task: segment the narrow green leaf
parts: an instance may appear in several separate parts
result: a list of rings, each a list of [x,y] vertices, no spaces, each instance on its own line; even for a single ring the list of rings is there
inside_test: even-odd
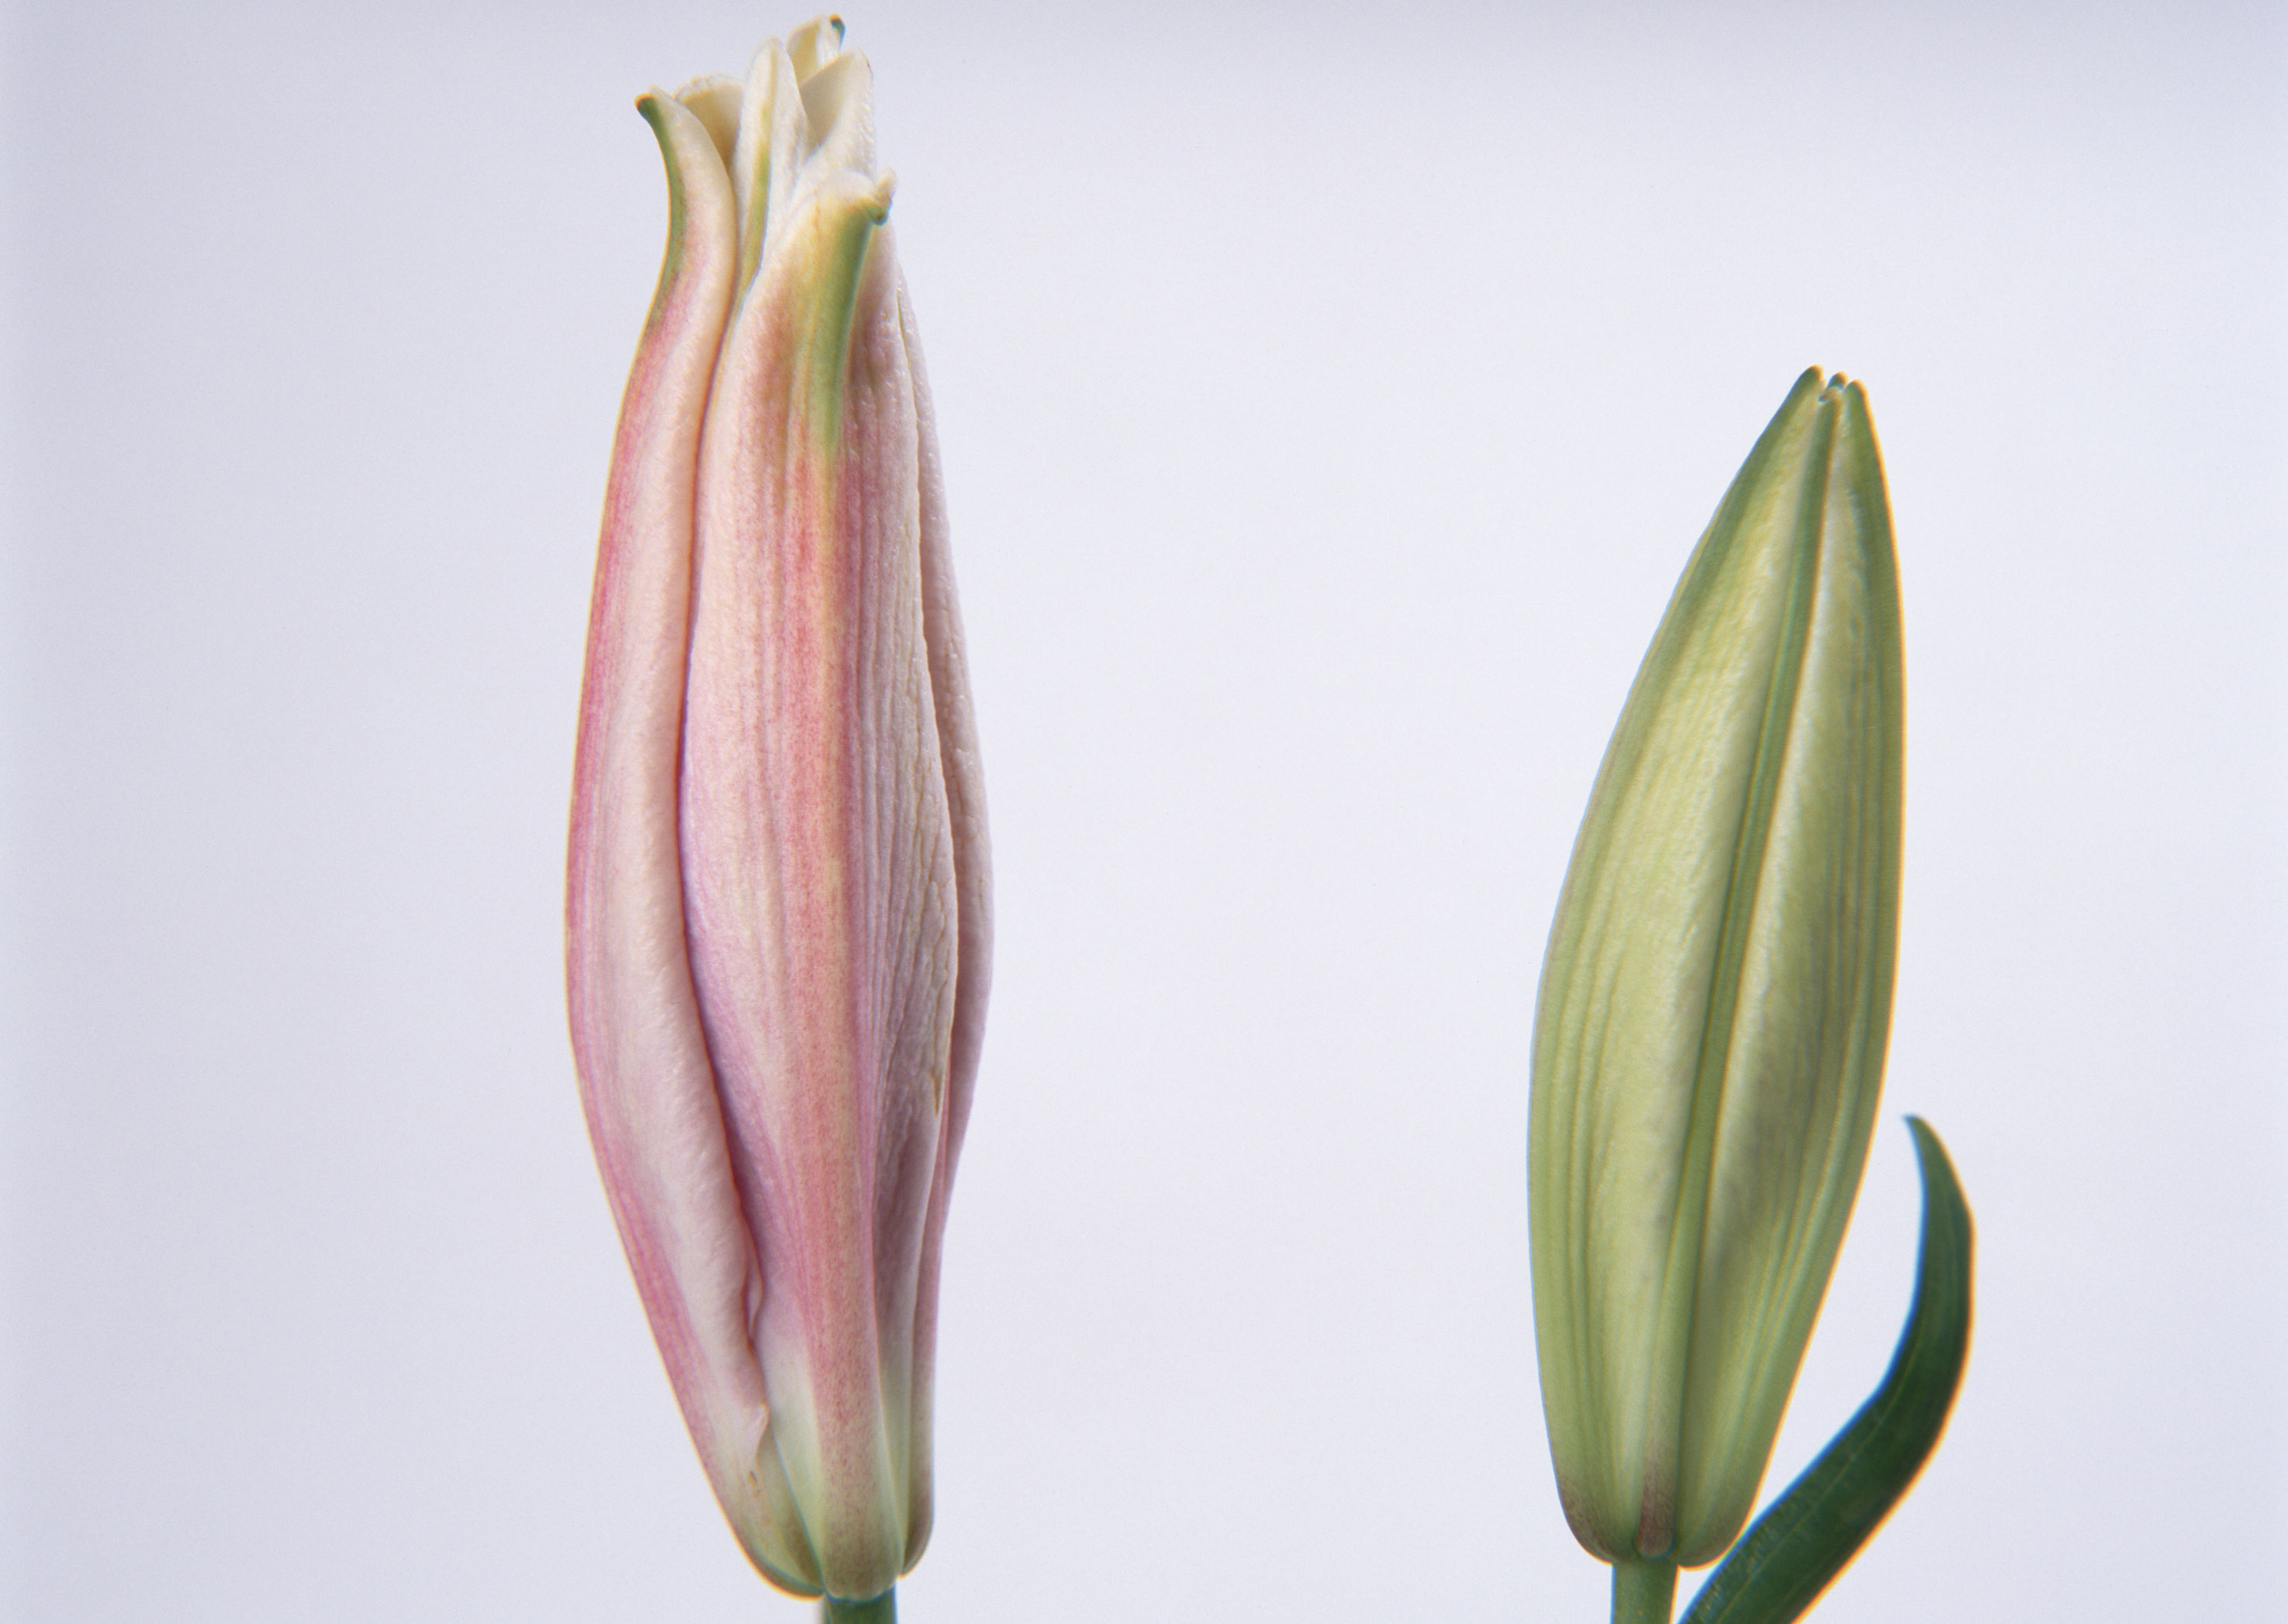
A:
[[[1972,1314],[1973,1224],[1959,1184],[1939,1138],[1922,1120],[1910,1116],[1923,1184],[1923,1216],[1916,1289],[1910,1316],[1882,1384],[1814,1462],[1760,1517],[1696,1596],[1680,1624],[1785,1624],[1801,1616],[1862,1548],[1912,1483],[1939,1440],[1955,1395],[1967,1352]]]

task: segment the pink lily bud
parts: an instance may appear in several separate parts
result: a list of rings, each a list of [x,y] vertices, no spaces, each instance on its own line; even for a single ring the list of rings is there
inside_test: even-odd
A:
[[[886,218],[892,180],[873,166],[870,68],[824,18],[760,49],[746,83],[715,77],[638,101],[663,149],[671,210],[663,275],[625,392],[608,484],[591,621],[571,815],[567,949],[571,1031],[586,1116],[609,1201],[674,1391],[719,1504],[756,1566],[789,1591],[860,1601],[883,1593],[919,1558],[931,1525],[931,1384],[940,1251],[949,1184],[972,1096],[989,975],[989,875],[983,802],[928,397]]]

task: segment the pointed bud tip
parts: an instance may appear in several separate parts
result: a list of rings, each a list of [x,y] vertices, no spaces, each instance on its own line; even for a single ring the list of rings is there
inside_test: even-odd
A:
[[[783,43],[798,83],[806,81],[838,57],[846,34],[844,20],[838,14],[822,14],[790,31]]]
[[[1864,383],[1839,371],[1826,376],[1820,395],[1822,400],[1855,400],[1863,411],[1866,408],[1867,399]],[[1813,366],[1804,376],[1807,378],[1816,378],[1822,369]]]

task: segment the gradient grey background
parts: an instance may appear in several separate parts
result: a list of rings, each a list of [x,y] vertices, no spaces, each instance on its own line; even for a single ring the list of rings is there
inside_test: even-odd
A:
[[[2281,1609],[2288,1307],[2284,654],[2288,654],[2288,27],[2274,4],[1413,8],[884,4],[847,13],[877,71],[881,146],[937,397],[995,821],[1001,923],[992,1029],[948,1241],[936,1541],[902,1593],[911,1621],[1602,1618],[1604,1574],[1565,1533],[1546,1464],[1530,1340],[1524,1183],[1528,1039],[1541,942],[1599,753],[1670,587],[1726,483],[1798,371],[1815,361],[1868,379],[1892,479],[1908,620],[1909,842],[1893,1065],[1868,1183],[1770,1482],[1799,1468],[1878,1379],[1906,1302],[1916,1213],[1905,1111],[1947,1136],[1981,1222],[1981,1318],[1954,1426],[1919,1491],[1822,1608],[1824,1620],[2259,1618]],[[575,699],[607,446],[663,240],[663,185],[633,94],[743,60],[798,13],[674,4],[17,6],[4,13],[0,766],[0,1616],[20,1620],[800,1620],[745,1568],[690,1455],[610,1228],[576,1111],[560,989],[560,867]]]

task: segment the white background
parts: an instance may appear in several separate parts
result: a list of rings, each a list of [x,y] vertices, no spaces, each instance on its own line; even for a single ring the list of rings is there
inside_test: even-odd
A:
[[[877,69],[881,145],[937,396],[995,822],[1000,936],[987,1062],[949,1233],[935,1543],[901,1595],[909,1621],[1601,1618],[1605,1572],[1572,1546],[1553,1500],[1532,1361],[1525,1222],[1526,1053],[1541,942],[1598,755],[1675,575],[1741,456],[1807,363],[1869,380],[1902,552],[1910,679],[1908,855],[1893,1065],[1867,1188],[1770,1483],[1784,1483],[1877,1381],[1906,1303],[1916,1216],[1905,1111],[1947,1137],[1980,1220],[1980,1318],[1966,1390],[1934,1467],[1819,1616],[1843,1620],[2261,1618],[2279,1608],[2288,1517],[2288,25],[2272,5],[1471,7],[932,5],[882,3],[849,18]],[[45,1620],[800,1620],[744,1566],[690,1455],[611,1231],[576,1112],[559,982],[562,824],[594,529],[618,392],[657,268],[664,188],[633,94],[743,60],[797,16],[698,4],[15,6],[4,26],[0,662],[0,1617]]]

